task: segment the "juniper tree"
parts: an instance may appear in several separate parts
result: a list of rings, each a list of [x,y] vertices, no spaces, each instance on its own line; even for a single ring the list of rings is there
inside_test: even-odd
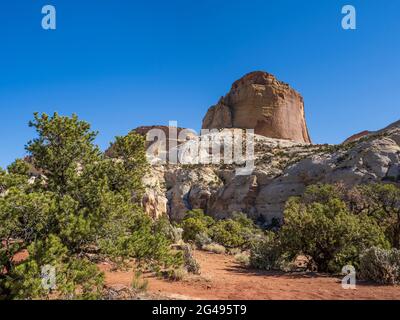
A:
[[[393,247],[399,249],[400,249],[400,188],[394,184],[383,184],[375,183],[373,184],[369,184],[357,186],[352,189],[348,196],[349,200],[350,206],[355,213],[368,216],[373,217],[384,230]]]
[[[290,198],[286,204],[284,215],[284,224],[279,234],[282,247],[291,260],[300,255],[306,256],[309,260],[309,266],[315,265],[320,272],[339,272],[343,266],[348,265],[358,266],[360,253],[365,249],[372,246],[387,248],[389,244],[382,230],[373,218],[366,216],[355,215],[349,209],[346,203],[340,199],[340,195],[333,193],[328,197],[327,190],[333,190],[330,186],[326,185],[312,186],[307,189],[304,196]]]
[[[36,113],[29,125],[36,129],[37,136],[27,144],[26,148],[30,161],[36,172],[41,173],[33,181],[29,176],[29,169],[24,161],[18,160],[8,168],[8,172],[0,170],[0,222],[0,238],[2,242],[0,249],[0,298],[34,298],[55,295],[60,298],[90,298],[97,297],[101,288],[102,277],[95,264],[88,259],[88,253],[93,252],[122,261],[126,259],[134,258],[156,265],[173,265],[181,263],[180,257],[171,253],[169,249],[170,241],[162,234],[154,233],[154,222],[142,212],[139,201],[142,190],[141,179],[147,168],[143,137],[131,133],[125,137],[117,137],[115,142],[116,158],[106,158],[94,143],[97,133],[92,131],[89,124],[78,119],[76,115],[65,117],[55,113],[51,116]],[[42,264],[51,264],[58,270],[57,279],[60,285],[55,292],[43,290],[41,286],[41,268]]]

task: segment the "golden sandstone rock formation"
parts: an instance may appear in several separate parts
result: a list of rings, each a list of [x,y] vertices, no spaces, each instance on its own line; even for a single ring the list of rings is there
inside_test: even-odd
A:
[[[217,105],[210,108],[203,120],[203,129],[239,128],[248,129],[254,129],[256,134],[273,138],[290,140],[295,142],[306,143],[312,143],[307,128],[304,112],[304,104],[302,96],[288,85],[278,80],[272,75],[265,72],[257,71],[246,75],[234,83],[230,91],[226,96],[221,98]]]

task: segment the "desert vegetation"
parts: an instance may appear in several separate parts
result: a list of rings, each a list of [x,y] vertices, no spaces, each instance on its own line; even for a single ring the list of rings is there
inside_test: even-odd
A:
[[[399,283],[399,262],[398,251],[400,195],[400,188],[392,184],[371,184],[357,186],[349,190],[341,185],[313,185],[307,188],[303,196],[290,198],[286,205],[282,226],[275,232],[267,232],[263,240],[257,243],[251,250],[250,263],[252,267],[270,270],[286,270],[292,266],[297,257],[302,257],[306,259],[306,269],[320,272],[339,273],[344,265],[353,265],[363,279],[388,284]]]
[[[156,271],[180,268],[183,263],[183,252],[170,250],[173,239],[169,229],[163,225],[164,221],[155,222],[144,214],[139,204],[143,190],[141,178],[148,168],[146,160],[143,137],[133,134],[116,138],[114,145],[115,158],[107,158],[94,143],[96,133],[90,130],[90,125],[74,116],[64,117],[57,115],[36,114],[29,125],[36,130],[37,136],[26,144],[27,160],[16,160],[6,171],[0,171],[0,240],[0,299],[35,299],[42,298],[86,299],[101,298],[104,278],[95,263],[100,259],[108,259],[120,267],[134,258],[138,266]],[[51,266],[55,271],[55,286],[43,286],[43,266]],[[30,176],[30,166],[41,174]],[[133,277],[136,287],[139,279]],[[142,290],[145,285],[138,285]]]
[[[122,269],[133,265],[131,289],[143,292],[149,285],[142,272],[152,272],[172,281],[180,281],[190,274],[201,275],[200,266],[193,254],[194,248],[212,253],[230,255],[246,268],[291,272],[299,270],[298,259],[305,261],[301,269],[326,273],[339,274],[345,265],[353,265],[361,278],[384,284],[400,284],[400,188],[394,182],[364,184],[349,188],[341,184],[332,185],[326,184],[310,185],[302,196],[290,198],[286,203],[283,220],[274,219],[268,227],[258,225],[245,214],[238,212],[229,213],[225,219],[217,219],[206,214],[199,208],[187,212],[182,221],[171,223],[166,216],[155,220],[144,212],[141,202],[144,190],[142,178],[150,168],[146,159],[144,138],[133,132],[123,137],[116,137],[112,145],[112,154],[102,153],[95,143],[96,133],[91,130],[90,125],[76,116],[64,117],[55,113],[51,116],[36,113],[29,125],[36,131],[36,136],[26,144],[27,158],[17,160],[5,170],[0,170],[0,299],[100,299],[105,297],[104,289],[105,279],[97,263],[104,261],[112,263],[115,269]],[[45,286],[43,282],[52,269],[55,285]]]
[[[252,245],[263,237],[263,232],[256,224],[243,213],[233,213],[231,217],[226,219],[217,220],[210,216],[204,214],[203,210],[197,209],[188,212],[180,225],[183,230],[183,240],[194,243],[198,248],[217,253],[225,253],[229,249],[249,250]]]
[[[400,264],[398,253],[400,229],[400,188],[394,184],[374,183],[348,188],[341,184],[332,185],[326,184],[310,185],[301,197],[291,197],[286,203],[283,222],[277,223],[276,218],[267,230],[263,230],[242,213],[234,213],[229,219],[217,220],[204,214],[202,210],[189,211],[181,224],[185,241],[192,242],[200,249],[221,254],[233,252],[237,261],[248,267],[266,270],[298,271],[299,267],[296,262],[300,257],[305,261],[301,270],[306,270],[339,275],[344,266],[349,265],[354,266],[363,279],[386,284],[399,284]]]

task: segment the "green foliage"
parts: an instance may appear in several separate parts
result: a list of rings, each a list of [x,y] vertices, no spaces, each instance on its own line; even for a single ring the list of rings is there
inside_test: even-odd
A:
[[[286,205],[285,214],[285,221],[280,233],[280,237],[283,247],[292,259],[299,255],[304,255],[309,258],[310,265],[315,264],[320,272],[339,272],[344,265],[350,264],[357,267],[359,263],[359,255],[363,249],[373,246],[388,247],[388,244],[382,231],[374,219],[366,216],[359,216],[351,213],[344,202],[331,193],[330,197],[325,192],[329,187],[312,187],[307,190],[304,198],[291,198]]]
[[[144,139],[136,134],[130,134],[125,137],[117,137],[114,146],[116,158],[105,158],[94,143],[96,133],[91,131],[89,123],[79,120],[77,116],[63,117],[55,113],[53,116],[35,114],[30,126],[36,129],[37,137],[28,143],[26,149],[36,172],[44,173],[33,181],[28,182],[30,168],[23,160],[18,160],[8,168],[8,172],[0,171],[0,222],[0,238],[2,242],[0,251],[0,284],[0,297],[10,299],[44,298],[53,297],[90,299],[98,297],[102,283],[102,277],[95,265],[85,258],[88,252],[95,252],[121,263],[133,258],[143,265],[145,264],[154,268],[178,266],[183,263],[182,253],[175,253],[170,250],[171,239],[161,226],[156,224],[141,210],[139,201],[143,188],[140,181],[148,166],[146,161]],[[53,292],[48,292],[42,288],[40,271],[43,265],[50,265],[56,268],[57,276],[57,289]],[[29,255],[21,261],[16,261],[15,256],[27,251]]]
[[[22,240],[24,242],[30,242],[47,236],[48,229],[52,222],[51,215],[56,210],[56,204],[52,193],[27,193],[14,187],[7,190],[7,193],[2,197],[0,197],[0,220],[2,223],[0,230],[0,237],[7,244],[16,239]]]
[[[186,213],[184,220],[191,219],[199,220],[200,221],[208,228],[212,226],[215,222],[215,221],[211,216],[205,215],[203,210],[199,209],[195,209]]]
[[[200,266],[198,262],[195,259],[193,255],[192,249],[191,249],[190,245],[185,245],[183,249],[184,265],[186,269],[189,273],[196,274],[200,274]]]
[[[32,299],[47,298],[70,299],[93,299],[98,298],[101,291],[103,276],[97,269],[96,265],[84,259],[78,259],[70,256],[67,249],[55,235],[49,235],[47,239],[43,241],[40,240],[32,242],[27,248],[28,254],[28,258],[18,265],[12,270],[8,272],[2,286],[7,292],[8,296],[11,296],[15,299]],[[54,268],[55,272],[55,288],[47,288],[42,285],[42,266],[50,266]]]
[[[7,190],[11,188],[15,187],[22,190],[27,190],[32,188],[28,183],[28,178],[26,175],[22,175],[17,173],[9,173],[5,171],[1,170],[1,167],[0,169],[0,194],[4,193]]]
[[[112,258],[117,262],[121,263],[130,258],[135,258],[140,265],[158,270],[161,267],[176,267],[183,264],[182,252],[173,252],[169,249],[172,242],[168,236],[159,230],[160,224],[154,224],[150,217],[143,213],[126,215],[126,214],[121,214],[118,219],[113,219],[105,228],[106,232],[103,239],[99,242],[101,250]],[[122,228],[127,228],[126,234],[121,235],[119,230]]]
[[[302,201],[305,203],[319,202],[324,204],[330,198],[335,198],[340,199],[345,202],[351,213],[358,215],[366,215],[373,218],[384,231],[386,236],[393,247],[400,249],[400,189],[398,185],[387,183],[373,183],[369,184],[361,184],[349,189],[342,185],[338,184],[334,185],[322,184],[310,186],[302,197]]]
[[[372,247],[363,252],[360,259],[360,274],[361,278],[383,284],[387,284],[394,285],[400,283],[400,250],[394,249],[389,250],[385,250],[380,248]]]
[[[232,220],[220,220],[212,227],[210,231],[212,239],[216,242],[228,248],[242,247],[246,243],[245,234],[246,230],[239,222]]]
[[[202,248],[203,246],[211,244],[213,242],[212,240],[207,233],[203,232],[204,233],[198,233],[195,237],[195,238],[194,242],[198,248]]]
[[[258,242],[261,238],[261,230],[255,226],[254,222],[250,219],[243,213],[234,213],[230,219],[221,220],[215,223],[215,224],[210,230],[211,238],[216,242],[222,245],[227,248],[241,248],[245,249],[250,247],[253,242]]]
[[[344,194],[343,193],[344,191],[340,185],[322,184],[312,185],[308,186],[301,198],[301,202],[306,204],[319,203],[328,203],[332,199],[343,199]]]
[[[169,241],[176,244],[182,241],[183,231],[184,230],[176,226],[172,225],[167,217],[163,216],[156,221],[154,227],[154,232],[157,233],[163,234]]]
[[[143,275],[142,272],[138,271],[135,271],[133,279],[131,285],[132,289],[139,292],[146,292],[148,287],[148,285],[149,283],[147,279],[143,279]]]
[[[126,190],[131,192],[134,191],[134,195],[136,199],[141,199],[143,188],[141,181],[144,173],[149,169],[146,157],[146,152],[144,146],[145,141],[141,135],[131,132],[127,136],[121,137],[116,137],[116,141],[112,144],[113,156],[111,160],[111,165],[106,169],[109,181],[112,190],[119,192]]]
[[[253,267],[270,270],[275,269],[284,269],[287,264],[293,263],[296,257],[303,256],[308,259],[308,269],[316,268],[322,272],[339,272],[344,265],[354,265],[357,270],[362,269],[366,278],[376,281],[390,282],[393,277],[393,257],[390,252],[384,249],[398,246],[400,225],[400,189],[394,184],[377,184],[359,185],[349,189],[341,184],[332,185],[324,184],[310,185],[301,197],[291,198],[287,201],[284,216],[283,226],[274,233],[270,233],[260,242],[254,242],[251,250],[250,263]],[[374,250],[366,250],[375,246]]]
[[[266,270],[280,270],[283,262],[283,250],[281,245],[280,240],[278,235],[272,232],[267,232],[263,240],[258,242],[254,243],[250,251],[249,265],[254,268]]]
[[[193,218],[188,218],[183,221],[181,225],[184,231],[183,234],[183,239],[186,241],[195,240],[197,235],[199,234],[203,234],[208,233],[208,229],[206,225],[201,220]]]
[[[197,235],[202,234],[208,234],[208,228],[214,224],[214,220],[211,216],[206,216],[203,211],[199,209],[194,209],[196,210],[189,211],[186,215],[184,219],[181,224],[183,231],[183,239],[186,241],[194,241]]]
[[[84,121],[80,121],[76,115],[69,117],[64,117],[60,116],[56,113],[51,117],[45,114],[34,113],[34,120],[29,123],[29,126],[36,129],[38,137],[28,142],[26,149],[32,157],[34,166],[42,170],[46,176],[46,187],[50,190],[64,195],[70,187],[77,174],[79,167],[85,167],[88,163],[93,163],[101,159],[101,154],[99,149],[93,143],[97,133],[90,131],[90,125]]]
[[[234,248],[241,247],[245,248],[250,246],[251,242],[260,234],[260,230],[255,226],[253,221],[247,217],[242,213],[234,213],[231,218],[223,220],[215,221],[212,217],[205,215],[202,210],[197,209],[188,212],[181,224],[183,231],[183,239],[186,241],[193,241],[200,247],[208,245],[213,241],[227,248]]]
[[[254,229],[255,227],[253,220],[252,220],[245,214],[241,212],[234,212],[232,215],[231,219],[239,223],[243,228]]]
[[[28,164],[24,160],[20,159],[17,159],[17,160],[7,167],[7,171],[11,174],[26,176],[28,176],[30,168]]]
[[[358,214],[364,214],[368,216],[373,217],[384,230],[387,237],[394,248],[400,249],[400,188],[393,184],[369,184],[357,186],[348,194],[349,204],[352,211]]]

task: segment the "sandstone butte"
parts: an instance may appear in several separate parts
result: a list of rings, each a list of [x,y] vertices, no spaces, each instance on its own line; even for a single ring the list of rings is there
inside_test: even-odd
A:
[[[232,87],[229,93],[220,99],[218,103],[210,108],[204,118],[202,128],[207,129],[239,128],[246,129],[254,129],[256,134],[272,138],[289,140],[301,143],[311,143],[311,139],[306,124],[304,108],[304,101],[301,95],[287,84],[276,79],[273,75],[260,71],[250,73],[233,83]]]

